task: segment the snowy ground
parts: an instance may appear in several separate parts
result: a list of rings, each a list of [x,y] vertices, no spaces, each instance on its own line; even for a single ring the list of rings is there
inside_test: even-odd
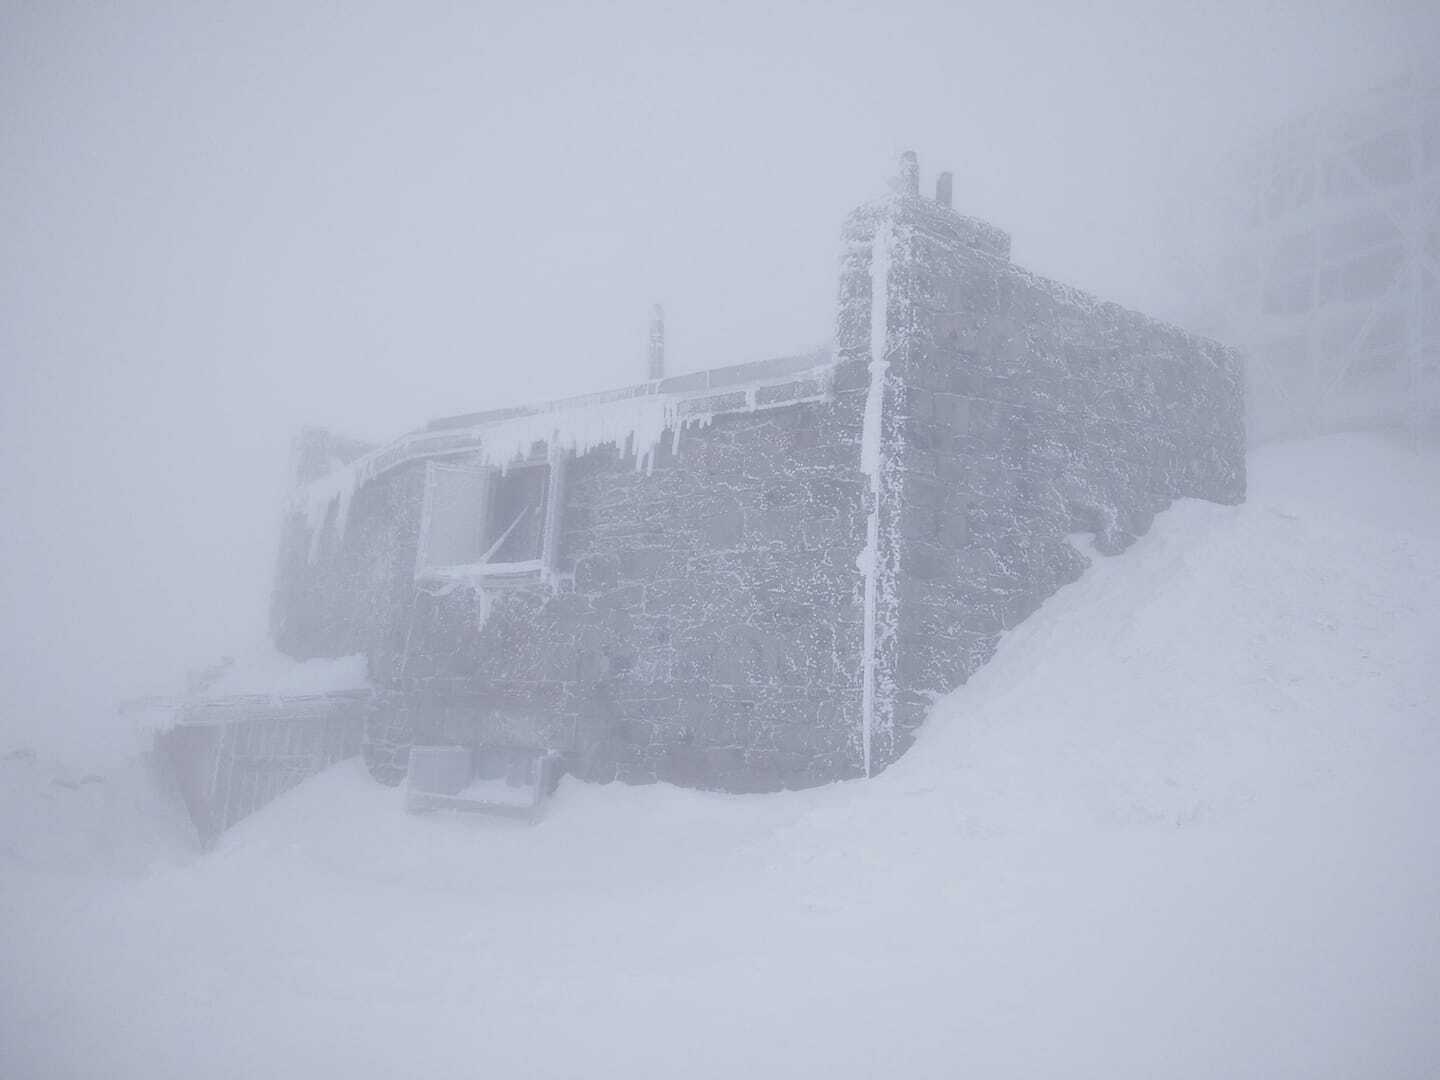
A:
[[[1125,556],[1102,560],[1005,641],[994,663],[940,706],[915,750],[875,782],[738,799],[671,789],[564,785],[543,824],[408,815],[353,762],[333,769],[241,824],[207,857],[187,852],[179,825],[138,764],[88,780],[42,759],[0,761],[0,1077],[783,1076],[1436,1077],[1440,1068],[1440,451],[1351,435],[1256,454],[1246,506],[1177,505]]]

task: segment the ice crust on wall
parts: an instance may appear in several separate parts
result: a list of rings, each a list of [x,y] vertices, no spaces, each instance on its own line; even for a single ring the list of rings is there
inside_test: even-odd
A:
[[[867,521],[866,545],[855,561],[864,579],[864,611],[862,661],[862,726],[861,737],[864,772],[868,777],[872,771],[871,751],[874,722],[877,636],[878,568],[882,459],[881,447],[885,381],[889,363],[887,355],[889,281],[894,224],[886,217],[878,223],[871,247],[870,278],[871,297],[869,383],[864,409],[860,461],[861,471],[867,476],[870,503]]]
[[[598,449],[562,465],[564,542],[539,568],[498,581],[493,566],[414,576],[417,538],[428,536],[426,464],[471,468],[528,446],[572,410],[503,424],[505,438],[495,439],[496,421],[510,421],[519,410],[444,419],[386,449],[377,474],[350,509],[350,532],[340,546],[327,534],[316,567],[305,567],[301,517],[290,519],[290,557],[282,561],[276,626],[281,649],[298,656],[370,650],[380,692],[397,704],[367,737],[368,762],[387,783],[403,779],[408,749],[416,740],[512,738],[512,717],[525,716],[548,745],[576,746],[576,767],[587,779],[664,780],[761,788],[818,784],[837,771],[860,776],[861,578],[854,561],[865,542],[864,478],[858,473],[866,375],[864,364],[825,353],[798,355],[680,376],[662,393],[684,434],[677,454],[663,432],[651,477],[622,449]],[[602,417],[583,417],[598,436],[572,426],[564,443],[585,447],[618,428],[630,442],[625,406],[605,403]],[[599,719],[593,703],[608,689],[626,719],[623,737]],[[749,698],[722,700],[710,690],[711,679],[755,687]],[[774,748],[763,757],[745,747],[737,731],[740,721]],[[668,744],[683,722],[691,734],[675,752],[648,754],[644,746]],[[640,386],[607,397],[648,392]]]
[[[610,443],[622,451],[576,469],[576,522],[552,623],[533,618],[551,600],[519,582],[487,623],[462,604],[435,604],[450,582],[429,593],[424,675],[456,700],[500,684],[525,708],[578,716],[574,659],[583,655],[585,686],[610,678],[626,695],[612,703],[624,725],[596,730],[593,778],[660,779],[747,791],[881,772],[907,749],[935,699],[986,664],[999,638],[1080,569],[1067,533],[1095,530],[1100,551],[1117,551],[1146,530],[1153,515],[1176,497],[1243,498],[1237,359],[1221,348],[1012,265],[1004,233],[909,193],[867,203],[846,221],[832,374],[792,364],[782,370],[791,390],[746,364],[527,410],[511,409],[451,418],[404,437],[315,488],[311,527],[328,532],[349,510],[340,495],[403,463],[439,458],[503,469],[543,448],[580,454]],[[293,601],[296,654],[353,650],[349,619],[375,640],[410,616],[384,596],[358,615],[325,594],[373,569],[393,583],[408,572],[404,549],[425,502],[409,481],[371,508],[331,574],[285,568],[316,593]],[[826,399],[826,409],[715,427],[651,481],[643,479],[662,438],[716,415]],[[730,686],[751,684],[765,723],[728,726]],[[419,720],[373,741],[398,761]],[[707,553],[708,581],[676,553],[688,543]],[[794,591],[781,629],[754,617],[779,610]],[[673,724],[682,698],[704,722]],[[467,656],[463,686],[450,677],[459,650]],[[339,554],[334,536],[317,546],[326,563]],[[411,680],[409,638],[399,668]],[[830,665],[816,680],[791,677]],[[394,550],[392,566],[368,559]],[[723,604],[710,620],[690,615]]]

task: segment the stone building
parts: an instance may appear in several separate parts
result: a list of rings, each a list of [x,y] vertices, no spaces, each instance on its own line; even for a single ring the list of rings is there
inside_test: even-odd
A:
[[[273,637],[295,659],[364,653],[374,689],[363,715],[365,758],[377,779],[399,782],[413,746],[459,746],[515,756],[558,750],[572,774],[589,781],[665,782],[742,792],[805,786],[878,773],[907,749],[934,696],[957,687],[990,658],[1000,637],[1085,566],[1068,535],[1093,532],[1103,552],[1120,551],[1177,497],[1239,502],[1245,490],[1242,368],[1236,352],[1023,271],[1010,261],[1007,233],[951,209],[948,173],[931,199],[920,194],[915,156],[906,154],[890,195],[854,210],[844,225],[834,344],[829,352],[665,377],[651,348],[652,380],[608,394],[437,420],[382,447],[363,447],[311,431],[298,454],[299,489],[284,531],[274,592]]]

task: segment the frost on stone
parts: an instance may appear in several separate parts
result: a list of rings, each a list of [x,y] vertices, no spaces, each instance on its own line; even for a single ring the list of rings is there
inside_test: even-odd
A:
[[[864,582],[862,677],[862,750],[864,773],[871,775],[876,686],[878,562],[882,460],[881,445],[885,378],[889,365],[887,350],[889,283],[893,226],[889,220],[882,220],[877,226],[872,246],[870,272],[871,299],[869,381],[863,415],[860,463],[862,472],[868,479],[869,503],[865,545],[856,561]]]

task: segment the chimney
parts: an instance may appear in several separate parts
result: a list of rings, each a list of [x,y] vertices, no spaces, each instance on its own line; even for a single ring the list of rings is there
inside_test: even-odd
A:
[[[953,174],[948,170],[940,173],[937,179],[935,201],[947,209],[952,207]]]
[[[652,307],[649,330],[648,349],[648,379],[653,381],[665,378],[665,342],[663,309],[659,303]]]
[[[897,195],[919,197],[919,178],[918,157],[914,151],[906,151],[900,155],[897,174],[892,182],[892,187]]]

